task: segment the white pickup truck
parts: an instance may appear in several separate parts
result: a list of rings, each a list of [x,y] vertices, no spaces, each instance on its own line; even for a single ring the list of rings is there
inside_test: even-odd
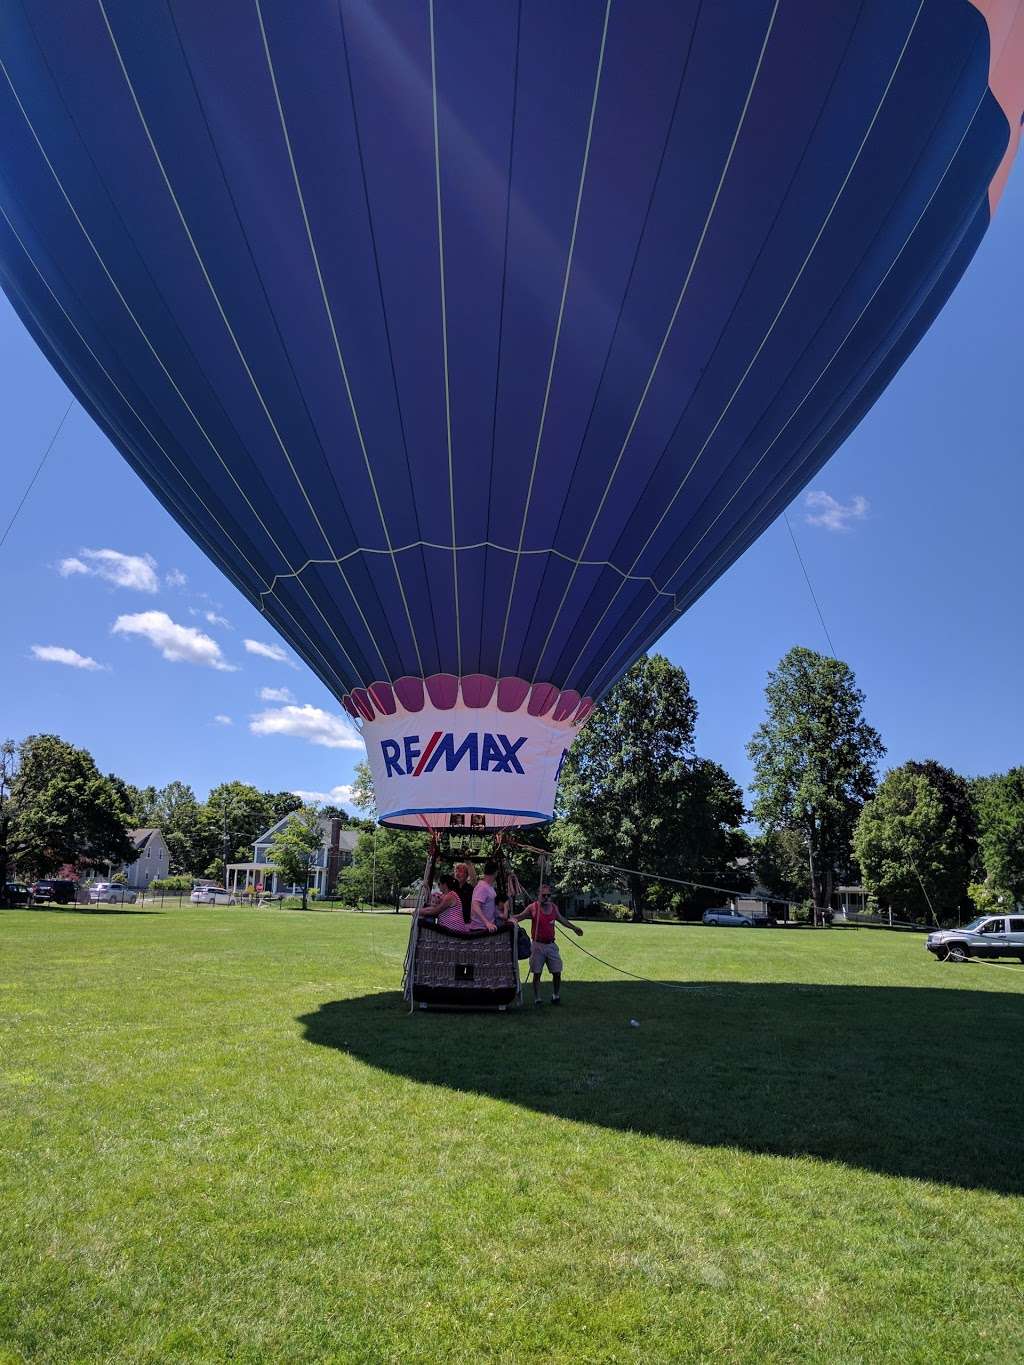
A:
[[[980,916],[961,928],[936,931],[927,936],[925,947],[941,961],[964,962],[973,957],[982,958],[1013,957],[1024,963],[1024,914]]]

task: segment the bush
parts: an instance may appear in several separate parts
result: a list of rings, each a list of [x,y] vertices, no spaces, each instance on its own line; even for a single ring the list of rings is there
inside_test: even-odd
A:
[[[155,879],[149,885],[149,891],[184,892],[190,892],[192,887],[192,877],[187,875],[174,875]]]
[[[574,917],[613,922],[627,922],[632,920],[632,913],[628,905],[618,904],[611,904],[595,901],[590,903]]]

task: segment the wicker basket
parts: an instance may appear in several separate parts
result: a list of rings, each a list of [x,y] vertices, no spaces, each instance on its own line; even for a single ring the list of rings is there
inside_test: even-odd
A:
[[[500,1007],[511,1003],[519,994],[519,971],[516,949],[515,926],[500,929],[494,933],[459,934],[422,920],[417,932],[412,979],[414,1000],[419,1003],[442,1004],[451,1006]]]

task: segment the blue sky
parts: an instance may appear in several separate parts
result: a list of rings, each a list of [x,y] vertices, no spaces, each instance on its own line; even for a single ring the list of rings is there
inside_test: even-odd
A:
[[[1024,588],[1024,458],[1019,351],[1024,288],[1019,249],[1024,236],[1024,177],[1016,171],[978,255],[937,322],[872,411],[789,512],[839,656],[851,663],[867,696],[866,710],[888,747],[887,764],[932,756],[968,775],[1024,763],[1022,595]],[[76,405],[0,555],[0,603],[4,659],[0,680],[0,733],[6,737],[50,730],[91,749],[101,767],[140,785],[182,779],[202,794],[219,781],[236,778],[264,787],[327,794],[346,786],[362,750],[331,696],[185,536]],[[795,642],[825,650],[826,642],[781,518],[662,640],[658,648],[687,669],[700,707],[698,747],[747,784],[750,774],[743,747],[762,716],[765,674]],[[0,297],[0,383],[4,414],[0,530],[7,521],[69,401],[64,388]],[[77,667],[65,650],[100,665]]]

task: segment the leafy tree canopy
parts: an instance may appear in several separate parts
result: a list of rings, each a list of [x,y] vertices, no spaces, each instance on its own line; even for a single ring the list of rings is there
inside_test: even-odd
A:
[[[783,828],[764,832],[752,840],[752,859],[757,880],[776,895],[784,899],[795,902],[808,901],[811,895],[807,841],[803,830]]]
[[[355,766],[353,780],[351,786],[351,803],[369,819],[376,820],[376,803],[371,770],[369,764],[366,760],[360,760]]]
[[[741,790],[721,767],[694,754],[694,731],[697,709],[685,672],[658,654],[639,660],[596,709],[569,751],[560,779],[557,820],[550,832],[559,883],[591,889],[608,884],[609,875],[591,864],[599,863],[742,889],[751,882],[735,869],[736,858],[748,851],[748,841],[739,827],[745,815]],[[638,919],[649,899],[650,882],[641,876],[624,876]],[[676,894],[662,887],[656,892],[660,909]],[[681,899],[694,906],[700,898],[687,892]]]
[[[322,844],[323,839],[318,808],[312,805],[304,805],[300,803],[299,809],[291,813],[287,821],[275,835],[269,850],[270,858],[284,882],[302,887],[302,908],[306,909],[310,876],[315,857]]]
[[[128,835],[128,812],[122,803],[122,795],[115,783],[100,773],[91,755],[54,735],[31,735],[16,747],[9,742],[3,746],[3,776],[0,780],[0,885],[14,865],[22,877],[51,873],[65,864],[100,865],[133,861],[138,854]]]
[[[953,919],[968,906],[968,888],[976,852],[973,814],[968,783],[951,770],[931,761],[925,763],[911,762],[890,771],[861,812],[852,839],[865,887],[882,903],[910,919]]]
[[[383,827],[363,831],[357,842],[351,865],[343,870],[340,881],[343,895],[350,901],[370,903],[375,894],[377,902],[395,903],[404,888],[422,877],[427,855],[428,843],[426,834]]]
[[[989,879],[996,887],[1009,893],[1015,903],[1024,902],[1024,767],[1016,767],[1005,773],[976,780],[974,787],[978,821],[979,843],[982,860]]]
[[[800,830],[809,843],[814,865],[812,893],[816,910],[829,905],[834,884],[849,868],[852,832],[863,804],[874,792],[877,764],[885,749],[878,734],[862,715],[864,697],[848,664],[797,645],[786,654],[769,678],[766,690],[767,716],[748,744],[748,754],[754,766],[754,817],[765,831]]]

